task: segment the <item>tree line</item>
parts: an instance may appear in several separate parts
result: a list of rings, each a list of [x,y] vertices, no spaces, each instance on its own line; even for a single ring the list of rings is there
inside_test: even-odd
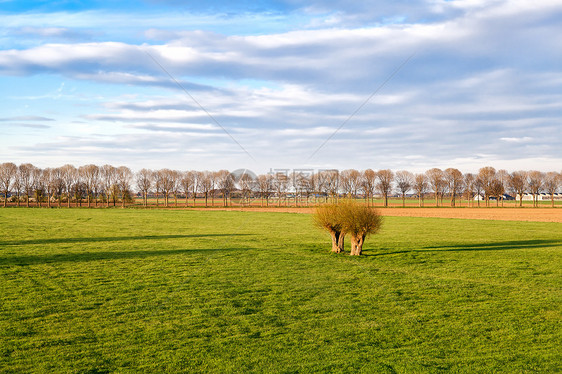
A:
[[[296,206],[330,201],[336,202],[341,196],[366,199],[367,205],[374,205],[375,196],[382,196],[384,207],[388,206],[389,197],[394,193],[401,195],[403,207],[409,191],[415,196],[420,207],[424,206],[426,198],[433,197],[436,206],[456,206],[458,200],[464,198],[472,205],[479,204],[481,199],[474,200],[475,196],[482,196],[483,205],[490,206],[492,199],[499,205],[506,193],[518,198],[521,207],[524,194],[532,194],[533,206],[538,206],[538,198],[541,193],[548,194],[554,207],[555,194],[560,190],[562,183],[561,173],[555,172],[497,170],[490,166],[483,167],[476,173],[464,173],[454,168],[441,169],[433,168],[421,173],[414,173],[404,170],[394,172],[388,169],[359,171],[354,169],[313,171],[305,170],[274,172],[258,175],[250,173],[234,174],[227,170],[211,171],[182,171],[167,169],[154,170],[144,169],[134,172],[126,166],[98,165],[91,164],[78,167],[69,164],[59,167],[41,169],[29,163],[19,165],[4,162],[0,166],[0,196],[5,207],[10,201],[18,205],[30,206],[32,199],[36,205],[96,206],[125,205],[133,201],[137,192],[144,206],[149,206],[149,198],[155,200],[156,206],[170,207],[173,198],[173,206],[195,204],[197,199],[204,199],[204,206],[215,205],[215,199],[220,199],[223,206],[231,206],[233,196],[237,197],[243,205],[257,199],[261,201],[261,206],[270,205],[270,200],[275,198],[277,206],[292,204]]]

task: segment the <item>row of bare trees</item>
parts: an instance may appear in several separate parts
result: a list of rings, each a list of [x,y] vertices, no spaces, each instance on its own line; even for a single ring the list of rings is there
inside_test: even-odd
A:
[[[88,207],[93,204],[106,203],[108,207],[112,202],[114,207],[119,200],[123,207],[127,201],[132,201],[131,183],[135,174],[126,166],[115,167],[110,165],[99,166],[95,165],[87,165],[78,167],[68,164],[61,167],[41,169],[29,163],[25,163],[18,166],[12,163],[2,163],[0,167],[0,184],[4,206],[7,205],[9,193],[13,193],[12,198],[18,207],[22,201],[29,207],[31,199],[35,200],[39,206],[44,200],[48,207],[55,203],[60,206],[64,203],[70,207],[72,201],[81,206],[84,200]]]
[[[480,195],[486,206],[490,206],[490,200],[495,199],[496,205],[503,204],[503,197],[507,193],[518,197],[520,207],[525,193],[533,195],[533,205],[538,206],[538,197],[542,192],[550,195],[553,207],[555,195],[561,188],[562,178],[559,172],[517,171],[510,173],[487,166],[482,168],[476,173],[464,173],[454,168],[442,169],[435,168],[415,174],[405,170],[394,172],[388,169],[359,171],[351,169],[341,171],[329,170],[314,172],[310,170],[270,173],[256,176],[249,172],[238,174],[226,170],[212,171],[182,171],[167,169],[153,170],[143,169],[135,173],[125,166],[116,167],[109,165],[98,166],[93,164],[77,167],[70,165],[54,168],[41,169],[30,164],[2,163],[0,167],[0,194],[6,207],[9,195],[18,206],[23,201],[28,207],[32,198],[40,205],[45,201],[48,206],[54,204],[71,206],[72,200],[77,205],[119,204],[124,205],[133,199],[133,188],[139,193],[145,206],[149,205],[149,197],[155,198],[157,205],[170,206],[172,198],[174,206],[178,206],[178,200],[184,199],[187,207],[191,198],[194,206],[198,197],[203,198],[206,206],[215,204],[215,199],[220,198],[224,207],[230,204],[235,194],[242,204],[249,204],[252,199],[259,199],[262,206],[270,204],[270,199],[275,198],[278,206],[292,204],[296,206],[330,200],[336,202],[341,195],[352,198],[363,197],[369,205],[374,205],[375,195],[383,198],[384,206],[388,206],[389,197],[394,193],[401,195],[403,207],[408,193],[417,197],[419,207],[423,205],[426,198],[433,197],[436,206],[443,206],[445,198],[450,206],[456,206],[458,200],[463,198],[473,205],[480,204]]]

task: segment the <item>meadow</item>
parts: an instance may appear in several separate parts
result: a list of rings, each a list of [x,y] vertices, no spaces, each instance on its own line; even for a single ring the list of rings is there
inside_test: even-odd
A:
[[[312,225],[311,215],[261,212],[118,209],[0,209],[0,373],[33,372],[95,373],[116,372],[244,372],[487,373],[562,372],[562,223],[552,223],[401,217],[385,217],[382,232],[366,240],[362,257],[330,254],[329,236]]]
[[[269,207],[273,208],[278,207],[292,207],[297,206],[302,207],[313,206],[324,203],[327,199],[314,197],[304,198],[300,198],[295,202],[294,198],[283,199],[271,198],[267,200],[256,197],[249,200],[250,201],[237,198],[229,199],[228,205],[234,207]],[[209,198],[206,206],[204,198],[198,197],[195,201],[188,198],[187,205],[184,197],[181,197],[176,200],[170,198],[168,208],[178,207],[183,208],[187,207],[224,207],[224,203],[221,197]],[[521,207],[519,201],[512,200],[496,201],[494,200],[489,202],[489,207],[518,208],[533,208],[533,201],[523,200]],[[388,206],[393,208],[410,207],[420,207],[419,202],[417,198],[406,198],[404,203],[401,198],[394,197],[390,197],[388,201]],[[456,208],[477,207],[486,208],[486,201],[475,201],[457,198],[455,205]],[[436,200],[432,198],[423,199],[423,203],[421,207],[430,208],[436,207]],[[384,207],[384,199],[381,198],[369,199],[370,204],[378,208]],[[451,207],[450,199],[446,197],[443,201],[439,201],[438,207]],[[538,202],[538,207],[552,207],[551,200],[542,200]],[[137,198],[133,203],[129,203],[129,207],[143,207],[141,198]],[[147,199],[149,207],[157,207],[157,200],[154,198]],[[562,208],[562,200],[554,200],[554,208]],[[158,201],[158,207],[164,207],[164,201],[161,197]],[[358,202],[366,203],[366,199],[362,198],[356,198]]]

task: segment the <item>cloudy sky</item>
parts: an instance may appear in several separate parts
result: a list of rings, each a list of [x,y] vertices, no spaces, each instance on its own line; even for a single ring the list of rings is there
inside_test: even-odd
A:
[[[422,171],[432,167],[456,167],[466,172],[490,165],[496,168],[562,170],[562,2],[558,0],[349,1],[329,0],[181,1],[177,0],[107,1],[0,0],[0,162],[30,162],[41,167],[88,163],[126,165],[135,170],[145,167],[207,170],[248,168],[257,172],[290,168],[364,168]]]

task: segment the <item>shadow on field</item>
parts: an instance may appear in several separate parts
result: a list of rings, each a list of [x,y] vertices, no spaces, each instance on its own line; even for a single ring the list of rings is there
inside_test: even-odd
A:
[[[451,244],[439,246],[430,246],[419,249],[406,250],[378,253],[367,253],[366,256],[381,256],[395,254],[418,252],[430,252],[435,251],[444,252],[451,251],[455,252],[470,251],[504,250],[526,249],[552,247],[562,246],[562,240],[520,240],[518,241],[512,241],[496,242],[482,243],[460,244],[451,245]]]
[[[486,243],[466,244],[435,246],[424,247],[423,250],[432,250],[432,249],[444,251],[473,251],[496,250],[524,249],[559,246],[562,245],[562,241],[558,240],[520,240],[518,241],[510,241]]]
[[[253,248],[197,248],[195,249],[151,250],[110,251],[96,252],[70,253],[46,255],[28,256],[13,256],[6,258],[0,258],[0,266],[11,265],[18,265],[22,266],[52,263],[75,262],[85,262],[105,260],[134,259],[140,259],[157,256],[180,255],[190,255],[215,252],[240,251],[250,250]]]
[[[95,242],[113,242],[118,241],[141,240],[158,240],[167,239],[190,238],[215,237],[228,237],[233,236],[252,235],[250,234],[194,234],[190,235],[152,235],[130,236],[102,237],[89,237],[67,238],[51,238],[23,240],[0,241],[0,247],[4,246],[23,245],[46,244],[94,243]]]

